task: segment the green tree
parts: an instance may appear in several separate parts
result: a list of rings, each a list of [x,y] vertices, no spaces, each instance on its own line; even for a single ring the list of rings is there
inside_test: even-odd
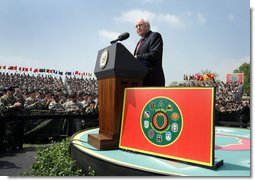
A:
[[[244,93],[248,95],[250,95],[250,63],[243,63],[239,68],[234,70],[234,73],[244,73]]]

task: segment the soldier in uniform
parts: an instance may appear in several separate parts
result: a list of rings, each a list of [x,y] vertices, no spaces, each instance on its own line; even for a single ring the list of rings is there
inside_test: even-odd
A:
[[[91,97],[86,93],[83,95],[83,100],[81,102],[82,106],[83,104],[83,108],[85,111],[88,106],[89,108],[89,105]]]
[[[71,93],[68,97],[69,100],[65,103],[63,104],[64,108],[67,113],[75,114],[79,114],[84,112],[83,109],[83,107],[81,103],[77,100],[77,96],[76,93]],[[72,120],[71,129],[71,133],[68,133],[72,135],[74,133],[81,130],[81,119],[74,119]]]
[[[29,91],[29,97],[27,98],[26,99],[24,103],[24,108],[27,110],[33,110],[40,109],[41,106],[40,101],[41,100],[37,100],[36,97],[36,90],[33,90]]]
[[[55,96],[54,94],[52,101],[49,103],[48,110],[50,110],[50,112],[54,114],[58,114],[65,113],[64,107],[63,106],[60,102],[60,98],[58,94],[56,94]],[[64,118],[53,118],[51,121],[51,127],[54,128],[54,134],[62,134],[64,133],[65,135],[65,131],[66,119]]]
[[[48,107],[50,103],[52,100],[52,94],[49,92],[45,90],[42,90],[38,91],[36,96],[36,100],[40,102],[37,107],[40,110],[48,110]]]
[[[22,103],[22,105],[24,105],[25,99],[25,98],[20,88],[19,87],[15,87],[15,91],[14,96],[18,102]]]
[[[3,152],[4,150],[4,142],[5,128],[5,120],[1,119],[0,120],[0,154],[2,150]],[[0,99],[4,94],[5,96],[6,90],[7,89],[2,88],[1,89]],[[0,111],[0,116],[3,116],[3,114],[1,110]]]
[[[16,149],[17,147],[22,148],[23,142],[22,138],[23,140],[24,128],[23,121],[21,120],[12,120],[8,119],[7,123],[6,120],[0,120],[2,121],[1,126],[1,131],[3,130],[2,136],[0,136],[2,140],[0,140],[1,143],[0,143],[3,148],[3,138],[4,140],[5,138],[9,145],[12,149]],[[15,90],[14,87],[8,87],[6,93],[0,99],[0,110],[1,114],[5,116],[17,114],[20,109],[21,111],[22,105],[23,104],[15,99],[14,94]]]
[[[48,109],[50,110],[57,111],[64,111],[64,107],[63,106],[60,102],[60,99],[59,94],[58,96],[57,94],[53,96],[53,100],[54,101],[50,102]]]
[[[96,104],[95,100],[92,99],[90,102],[89,106],[86,108],[85,112],[87,113],[91,113],[96,111]]]

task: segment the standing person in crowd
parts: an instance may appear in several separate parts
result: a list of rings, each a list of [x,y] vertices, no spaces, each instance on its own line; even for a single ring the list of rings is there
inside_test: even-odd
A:
[[[237,88],[237,90],[235,96],[235,101],[241,101],[242,95],[243,97],[244,88],[243,84],[239,84]]]
[[[85,111],[86,113],[90,113],[95,112],[97,104],[96,106],[96,104],[95,100],[92,99],[87,107]]]
[[[24,108],[28,110],[33,110],[40,109],[41,107],[40,102],[41,104],[41,101],[37,99],[36,98],[37,94],[35,93],[38,91],[34,90],[30,90],[32,91],[29,91],[29,95],[26,99],[24,104]]]
[[[14,96],[21,104],[22,102],[22,105],[24,105],[25,99],[24,95],[22,93],[21,89],[19,87],[15,87],[15,91]]]
[[[50,102],[48,109],[54,111],[60,112],[64,111],[64,107],[60,102],[60,98],[58,94],[57,94],[53,96],[53,101]]]
[[[49,104],[48,108],[51,112],[52,113],[57,115],[61,113],[65,113],[63,112],[65,111],[63,106],[60,102],[60,98],[59,94],[55,94],[53,97],[52,101]],[[66,130],[65,127],[67,120],[64,118],[53,118],[51,121],[51,126],[55,128],[54,131],[56,133],[66,134]],[[59,131],[61,130],[61,132],[57,132]]]
[[[67,102],[63,104],[63,106],[66,112],[74,114],[75,114],[79,113],[78,114],[83,112],[83,107],[81,103],[77,100],[77,95],[76,93],[72,93],[68,96],[68,100]],[[74,119],[73,118],[71,126],[70,124],[69,124],[71,127],[71,133],[70,133],[71,135],[76,132],[81,130],[81,119]]]
[[[39,108],[39,109],[43,110],[47,110],[50,103],[53,99],[52,100],[53,95],[48,91],[44,90],[41,90],[37,92],[36,99],[38,101],[40,101]]]
[[[14,87],[10,87],[8,88],[7,89],[6,94],[1,97],[0,100],[0,109],[3,114],[10,113],[12,111],[14,111],[20,109],[22,107],[22,103],[18,102],[14,96],[15,90],[15,88]]]
[[[8,147],[9,146],[13,149],[17,149],[17,147],[22,148],[23,144],[23,138],[24,128],[23,121],[21,120],[13,119],[8,119],[8,121],[7,122],[3,122],[2,121],[0,131],[1,129],[0,144],[1,148],[0,149],[3,149],[3,143],[4,139],[6,139],[8,143]],[[8,87],[6,93],[0,99],[0,111],[1,115],[5,115],[5,116],[18,114],[17,113],[21,110],[22,106],[22,103],[18,101],[17,100],[14,96],[15,88],[13,87]]]
[[[139,61],[143,62],[146,66],[148,70],[148,72],[144,79],[143,86],[165,86],[165,78],[162,66],[163,44],[163,42],[161,34],[157,32],[152,32],[150,28],[151,28],[150,24],[148,20],[143,18],[138,18],[140,19],[137,19],[135,27],[136,27],[136,31],[137,33],[141,38],[137,44],[137,45],[134,52],[134,57]]]
[[[87,94],[85,93],[83,97],[83,101],[82,99],[81,104],[83,105],[83,109],[86,110],[87,106],[88,107],[91,100],[91,97]],[[85,110],[85,112],[86,112],[86,111]]]

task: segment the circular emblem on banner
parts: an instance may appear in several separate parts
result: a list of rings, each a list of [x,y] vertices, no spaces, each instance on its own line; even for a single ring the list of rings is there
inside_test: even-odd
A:
[[[157,146],[167,146],[173,143],[177,140],[181,133],[183,125],[183,120],[181,111],[176,103],[168,98],[164,97],[156,97],[147,102],[147,103],[142,111],[141,116],[141,125],[142,131],[147,140],[151,143]]]
[[[107,64],[108,60],[108,54],[109,54],[107,49],[105,49],[102,53],[100,59],[100,68],[103,69],[104,69]]]
[[[239,81],[239,78],[237,74],[232,74],[230,77],[231,82],[233,82],[234,83]]]

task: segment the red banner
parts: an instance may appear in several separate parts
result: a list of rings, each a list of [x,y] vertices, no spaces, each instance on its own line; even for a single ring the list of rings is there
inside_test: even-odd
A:
[[[192,163],[212,167],[214,163],[214,123],[213,119],[214,109],[214,88],[131,88],[125,89],[124,104],[122,118],[121,133],[119,147],[125,149],[144,153]]]
[[[226,74],[226,83],[233,83],[238,82],[236,83],[243,84],[244,82],[244,74],[242,73],[228,73],[230,74]]]

